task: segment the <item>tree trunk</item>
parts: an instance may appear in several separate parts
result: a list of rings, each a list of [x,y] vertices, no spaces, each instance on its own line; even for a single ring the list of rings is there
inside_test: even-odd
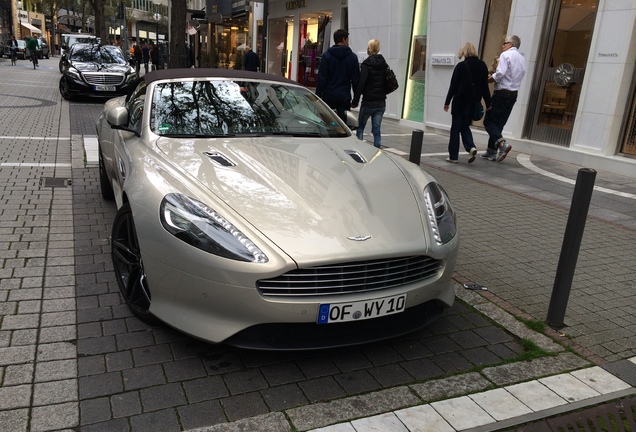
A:
[[[168,65],[169,68],[185,68],[187,60],[187,52],[185,43],[186,39],[186,26],[187,4],[187,0],[171,0],[171,14],[170,43],[170,55]]]

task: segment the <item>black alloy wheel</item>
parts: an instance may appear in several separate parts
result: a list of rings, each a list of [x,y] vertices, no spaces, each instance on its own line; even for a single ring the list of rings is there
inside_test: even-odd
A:
[[[128,306],[135,315],[143,321],[155,324],[156,320],[149,311],[151,303],[151,296],[145,272],[143,266],[141,253],[130,205],[126,203],[118,211],[112,228],[112,257],[116,278],[122,295]]]
[[[59,88],[61,96],[66,100],[70,100],[72,98],[71,97],[68,84],[65,76],[62,76],[59,83]]]
[[[101,147],[98,150],[99,170],[100,188],[101,194],[103,199],[110,201],[114,200],[114,192],[105,169]]]

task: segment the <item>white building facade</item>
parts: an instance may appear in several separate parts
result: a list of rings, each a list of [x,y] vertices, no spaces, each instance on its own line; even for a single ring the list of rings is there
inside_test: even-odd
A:
[[[488,66],[499,53],[506,35],[517,34],[521,39],[520,51],[527,61],[527,73],[511,116],[504,129],[504,136],[516,151],[546,157],[587,167],[636,177],[636,2],[632,0],[317,0],[283,1],[269,0],[268,29],[267,72],[286,76],[313,88],[321,51],[333,44],[332,32],[341,27],[350,32],[350,47],[364,59],[368,39],[377,38],[381,43],[381,51],[401,81],[400,90],[388,96],[386,116],[413,127],[446,133],[450,128],[451,116],[443,110],[444,100],[460,47],[467,41],[472,42]],[[479,148],[485,148],[488,136],[479,122],[472,129]]]

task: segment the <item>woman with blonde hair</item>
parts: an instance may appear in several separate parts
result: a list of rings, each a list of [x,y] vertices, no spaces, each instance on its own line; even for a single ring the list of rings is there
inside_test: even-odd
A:
[[[388,65],[383,56],[379,54],[380,48],[380,42],[376,39],[371,39],[368,43],[367,53],[368,57],[362,62],[360,73],[360,78],[358,86],[355,90],[352,102],[352,107],[356,108],[362,95],[362,101],[359,114],[358,127],[356,134],[359,140],[363,139],[364,129],[369,118],[371,118],[372,132],[374,139],[374,147],[381,148],[381,123],[386,107],[386,91],[385,87],[386,77],[386,72]]]
[[[485,102],[486,109],[490,109],[491,101],[490,92],[488,84],[488,69],[485,63],[477,57],[476,49],[472,43],[466,42],[458,53],[458,58],[465,58],[462,62],[458,63],[454,69],[444,107],[444,111],[448,112],[452,99],[452,106],[451,110],[452,120],[448,149],[449,155],[446,161],[452,163],[458,163],[460,136],[465,149],[470,155],[468,163],[472,163],[475,159],[477,153],[470,127],[475,109],[476,103],[481,102],[482,98]]]

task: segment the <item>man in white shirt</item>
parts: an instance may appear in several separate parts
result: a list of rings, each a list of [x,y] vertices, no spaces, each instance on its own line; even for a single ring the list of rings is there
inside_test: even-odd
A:
[[[515,35],[506,37],[496,71],[489,77],[489,81],[495,83],[492,99],[492,108],[485,113],[484,127],[489,135],[488,150],[479,157],[490,160],[503,161],[512,147],[502,136],[502,132],[517,99],[517,94],[522,80],[526,72],[525,60],[518,50],[520,46],[520,38]]]

